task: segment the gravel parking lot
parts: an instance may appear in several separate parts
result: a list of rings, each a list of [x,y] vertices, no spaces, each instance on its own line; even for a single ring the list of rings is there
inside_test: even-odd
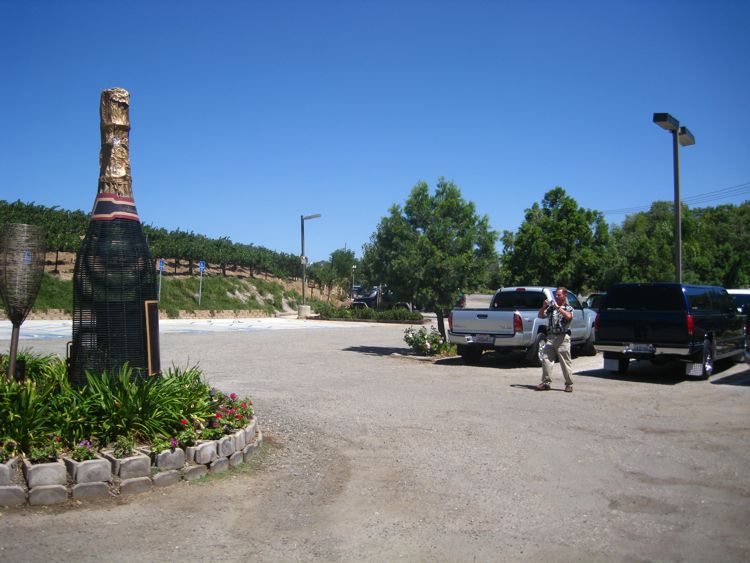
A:
[[[479,367],[464,366],[457,357],[432,362],[406,356],[402,325],[353,325],[326,329],[161,335],[162,366],[198,363],[215,387],[253,396],[267,446],[249,467],[203,482],[183,483],[147,494],[59,507],[3,509],[0,518],[0,561],[256,560],[413,561],[750,561],[750,372],[745,364],[722,366],[709,381],[685,381],[677,367],[635,366],[626,377],[603,372],[601,356],[575,358],[575,392],[565,395],[559,371],[550,392],[533,392],[541,370],[525,367],[519,356],[485,357]],[[64,339],[29,341],[37,351],[64,353]]]

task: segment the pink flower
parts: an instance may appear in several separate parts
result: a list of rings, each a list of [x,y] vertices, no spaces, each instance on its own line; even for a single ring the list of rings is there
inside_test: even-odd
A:
[[[188,424],[188,422],[185,418],[181,419],[180,423],[183,427],[184,426]]]
[[[239,396],[235,393],[231,393],[230,395],[230,399],[232,400],[236,400],[238,397]]]
[[[218,419],[222,419],[223,417],[222,413],[218,412],[215,415],[216,418]]]
[[[245,409],[247,408],[247,404],[243,402],[241,405],[241,408]]]

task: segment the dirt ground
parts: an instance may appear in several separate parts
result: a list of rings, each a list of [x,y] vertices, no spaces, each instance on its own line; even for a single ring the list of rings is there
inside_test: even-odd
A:
[[[709,381],[685,380],[677,366],[655,367],[642,362],[625,377],[603,371],[601,356],[574,359],[575,392],[564,394],[559,373],[550,392],[534,392],[541,370],[524,366],[519,356],[485,357],[479,366],[464,366],[458,358],[427,361],[404,356],[403,327],[388,325],[347,325],[311,321],[308,329],[210,334],[163,334],[161,341],[163,364],[199,364],[216,387],[253,396],[267,445],[250,466],[202,482],[184,483],[149,493],[60,507],[3,509],[0,518],[0,561],[198,561],[202,560],[253,561],[498,561],[750,561],[750,372],[745,364],[723,365]],[[64,353],[64,338],[22,342],[40,351]]]

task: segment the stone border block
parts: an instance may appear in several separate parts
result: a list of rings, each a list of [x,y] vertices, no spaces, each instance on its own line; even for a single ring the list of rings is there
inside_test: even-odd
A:
[[[29,489],[29,504],[33,506],[40,506],[64,503],[68,501],[68,489],[63,485],[42,485]]]
[[[223,437],[219,440],[217,445],[218,455],[221,457],[228,457],[235,453],[235,446],[233,436],[229,435]]]
[[[257,426],[256,418],[254,416],[250,423],[246,426],[245,431],[246,437],[245,442],[246,440],[246,445],[252,443],[255,437],[256,430]]]
[[[11,458],[10,460],[4,463],[0,463],[0,486],[6,486],[11,484],[11,479],[15,468],[16,458]]]
[[[208,441],[202,443],[196,444],[194,459],[195,463],[201,465],[206,465],[217,459],[217,445],[216,441]]]
[[[42,486],[63,485],[67,484],[67,471],[62,459],[47,463],[33,464],[24,458],[22,466],[23,472],[29,489],[33,489]]]
[[[186,458],[184,450],[180,448],[175,448],[174,451],[167,449],[153,455],[155,464],[160,470],[173,470],[182,468],[185,464]]]
[[[237,451],[229,457],[229,466],[231,467],[235,467],[243,463],[244,459],[244,456],[242,451]]]
[[[139,476],[139,477],[129,478],[120,482],[120,494],[135,494],[150,491],[153,485],[151,478]]]
[[[176,470],[168,470],[157,473],[152,476],[153,486],[158,487],[164,487],[172,485],[178,482],[181,478],[180,472]]]
[[[7,486],[0,486],[0,506],[18,506],[26,503],[27,498],[26,491],[23,487],[15,485],[9,485]]]
[[[195,465],[186,467],[183,471],[183,478],[187,481],[191,481],[196,480],[203,477],[208,474],[208,467],[205,465]]]
[[[97,459],[87,460],[79,462],[70,458],[64,458],[64,462],[67,468],[68,473],[75,483],[84,483],[103,482],[111,480],[112,476],[111,471],[111,465],[108,460],[97,456]]]
[[[235,431],[232,435],[234,442],[235,452],[241,451],[246,445],[246,436],[244,428],[239,430]]]
[[[221,457],[209,464],[209,471],[212,473],[220,473],[229,470],[229,460],[225,457]]]
[[[146,477],[150,475],[151,460],[149,456],[142,454],[138,454],[124,458],[115,458],[111,450],[101,451],[101,456],[110,461],[112,469],[111,473],[118,476],[122,479],[129,479],[137,477]]]
[[[77,500],[82,499],[107,497],[109,494],[109,485],[105,482],[85,482],[73,485],[72,490],[72,498]]]

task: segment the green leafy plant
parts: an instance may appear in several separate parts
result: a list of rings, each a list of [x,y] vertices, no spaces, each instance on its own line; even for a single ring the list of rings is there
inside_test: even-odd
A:
[[[133,437],[129,435],[122,435],[116,438],[113,448],[113,455],[117,458],[125,458],[133,455],[135,448],[135,441]]]
[[[96,449],[94,444],[89,439],[83,439],[72,449],[71,456],[72,459],[79,462],[94,459],[96,458]]]
[[[151,445],[151,450],[152,454],[161,452],[165,450],[169,450],[173,451],[179,446],[177,439],[173,437],[168,438],[160,436],[152,440]]]
[[[409,327],[404,332],[404,341],[419,355],[425,356],[444,355],[450,348],[450,344],[445,342],[440,334],[433,326],[429,332],[423,327],[416,331],[413,327]]]
[[[61,440],[58,436],[53,436],[30,446],[28,457],[27,455],[29,461],[34,464],[52,462],[57,460],[60,454]]]
[[[183,448],[183,449],[189,446],[194,446],[198,436],[195,427],[188,422],[188,420],[183,418],[180,422],[182,429],[177,433],[176,437],[179,447]]]

